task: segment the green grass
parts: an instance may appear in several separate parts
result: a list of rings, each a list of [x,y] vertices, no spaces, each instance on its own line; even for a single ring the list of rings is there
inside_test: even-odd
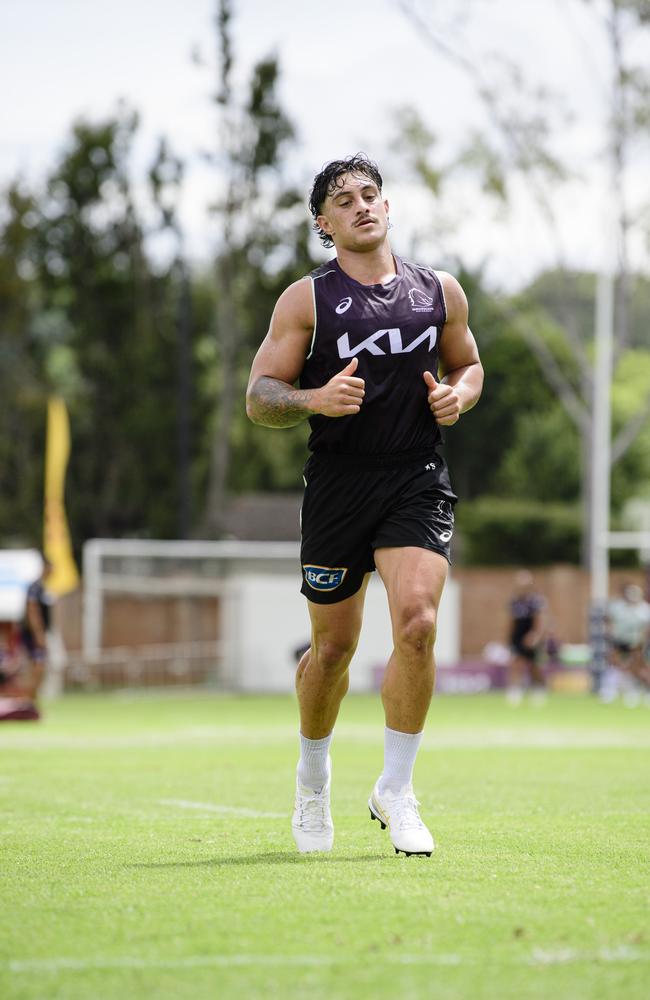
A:
[[[381,768],[382,720],[378,698],[347,698],[333,742],[335,847],[330,855],[297,856],[289,828],[297,739],[293,699],[181,695],[69,697],[49,706],[42,724],[4,724],[0,729],[0,853],[3,871],[0,946],[0,996],[5,1000],[175,1000],[213,998],[428,998],[474,1000],[646,999],[649,992],[648,861],[650,798],[650,709],[601,705],[588,698],[555,697],[545,708],[509,708],[497,696],[436,700],[416,769],[416,789],[438,845],[432,859],[396,857],[386,834],[370,822],[365,801]]]

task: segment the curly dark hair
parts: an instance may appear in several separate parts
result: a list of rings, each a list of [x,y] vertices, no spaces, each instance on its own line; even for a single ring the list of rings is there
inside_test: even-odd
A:
[[[309,200],[309,207],[315,221],[321,213],[323,204],[327,196],[333,193],[336,188],[340,186],[339,182],[340,178],[349,173],[365,175],[376,183],[381,194],[383,179],[376,163],[370,160],[365,153],[360,152],[340,160],[331,161],[315,176]],[[334,245],[332,238],[322,230],[316,220],[313,227],[325,247],[330,248]]]

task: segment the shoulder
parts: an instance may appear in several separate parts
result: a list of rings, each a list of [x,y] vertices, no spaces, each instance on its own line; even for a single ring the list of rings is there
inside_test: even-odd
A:
[[[28,586],[27,593],[27,600],[34,600],[38,601],[41,597],[43,592],[43,588],[41,583],[39,581],[35,581]]]
[[[289,322],[293,325],[297,324],[307,327],[313,324],[314,313],[313,306],[313,293],[311,276],[308,275],[294,282],[287,287],[278,298],[274,311],[274,321],[281,323]]]
[[[462,287],[456,278],[448,272],[437,270],[435,273],[440,283],[444,294],[447,310],[447,318],[451,320],[468,315],[468,304],[467,299]]]

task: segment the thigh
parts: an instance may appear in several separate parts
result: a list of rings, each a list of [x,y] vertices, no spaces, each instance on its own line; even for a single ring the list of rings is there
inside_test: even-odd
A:
[[[432,610],[437,612],[448,570],[448,563],[445,557],[439,553],[423,548],[411,546],[399,547],[381,548],[375,549],[375,562],[379,573],[386,588],[393,627],[407,616]]]
[[[329,642],[340,644],[347,647],[356,646],[361,628],[363,616],[364,601],[370,574],[366,574],[360,587],[354,595],[335,603],[325,604],[318,603],[308,600],[308,607],[312,630],[312,643]]]

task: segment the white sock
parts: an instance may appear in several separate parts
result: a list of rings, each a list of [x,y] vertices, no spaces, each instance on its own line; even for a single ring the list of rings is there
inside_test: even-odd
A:
[[[379,780],[379,791],[389,790],[394,793],[399,792],[402,788],[411,784],[415,761],[423,733],[422,732],[414,734],[399,732],[385,726],[384,759],[384,767],[382,775]]]
[[[333,733],[321,739],[315,740],[304,737],[300,732],[300,746],[301,752],[298,767],[298,777],[300,782],[308,788],[318,791],[325,785],[327,778],[327,761],[329,749]]]

